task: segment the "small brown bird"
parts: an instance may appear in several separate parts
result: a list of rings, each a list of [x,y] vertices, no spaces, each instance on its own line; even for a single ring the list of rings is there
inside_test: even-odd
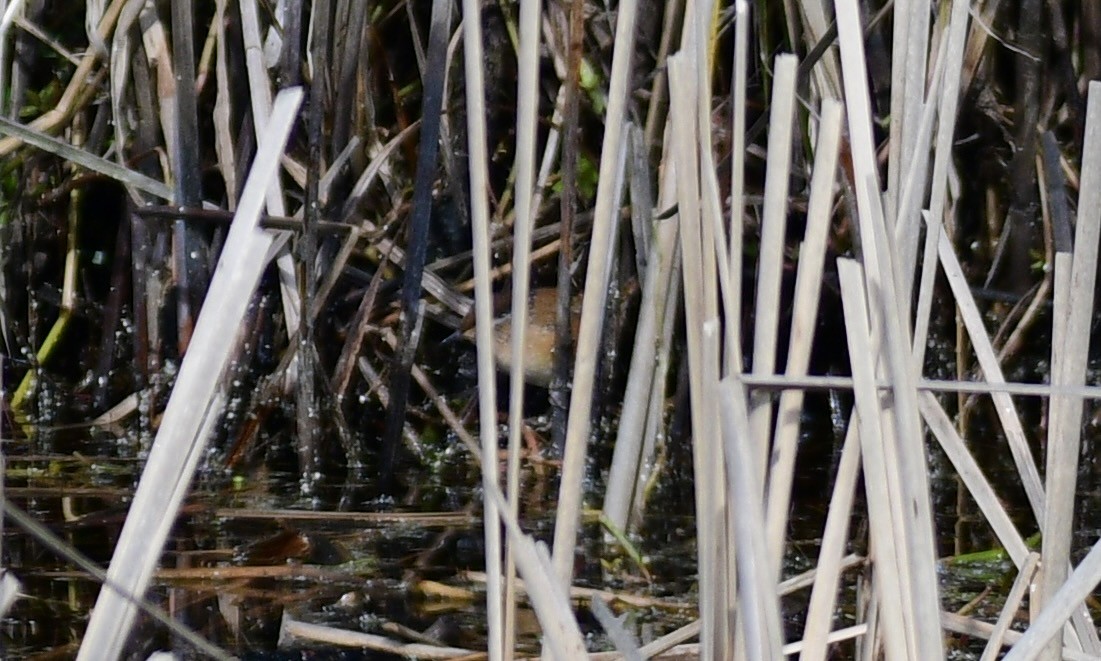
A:
[[[549,386],[553,376],[555,360],[555,346],[557,293],[554,288],[537,288],[530,291],[525,345],[524,378],[527,383],[543,387]],[[499,369],[508,372],[511,367],[512,317],[509,311],[494,320],[494,356]],[[571,318],[572,336],[576,337],[579,326],[581,307],[579,297],[575,297],[571,305]],[[460,327],[464,336],[474,340],[473,319]]]

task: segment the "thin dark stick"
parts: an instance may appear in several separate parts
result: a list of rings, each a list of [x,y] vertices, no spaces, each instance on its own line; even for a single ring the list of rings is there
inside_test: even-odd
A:
[[[1016,68],[1015,80],[1017,95],[1014,111],[1014,121],[1016,128],[1014,154],[1008,168],[1010,203],[992,263],[984,283],[986,288],[998,284],[1017,293],[1023,293],[1031,286],[1030,251],[1035,242],[1034,220],[1038,209],[1036,158],[1041,91],[1043,87],[1041,72],[1047,70],[1048,48],[1042,25],[1043,6],[1041,0],[1024,0],[1020,6],[1016,44],[1020,50],[1014,57]]]
[[[302,8],[305,2],[290,2],[285,4],[285,13],[283,21],[283,42],[281,63],[283,87],[292,87],[301,84],[301,71],[302,61],[301,54]],[[321,49],[314,43],[315,54],[314,64],[315,68],[314,75],[316,81],[324,67],[321,64],[322,60],[316,59],[316,52]],[[323,12],[316,2],[312,11],[318,12],[317,16],[328,16],[328,11]],[[327,35],[328,29],[324,27],[318,27],[318,37],[323,32]]]
[[[228,226],[233,217],[233,212],[220,209],[188,208],[178,208],[167,206],[146,206],[135,209],[134,213],[140,218],[181,220]],[[263,228],[298,232],[302,231],[304,225],[302,219],[283,216],[265,215],[261,216],[260,224]],[[347,224],[333,221],[315,220],[315,229],[318,234],[340,236],[346,235],[352,231],[353,227]]]
[[[402,289],[401,346],[391,381],[390,392],[391,397],[386,426],[382,441],[382,460],[380,466],[380,489],[384,492],[392,491],[394,463],[403,428],[410,385],[412,364],[416,348],[412,342],[422,284],[432,203],[432,189],[435,177],[442,107],[442,101],[451,10],[450,0],[433,2],[426,67],[423,84],[424,89],[421,134],[413,194],[411,223]]]
[[[98,410],[106,408],[110,394],[108,375],[116,352],[117,337],[115,331],[118,327],[122,316],[122,307],[125,295],[129,289],[130,275],[128,260],[131,250],[131,232],[130,217],[127,213],[118,226],[114,254],[112,261],[111,288],[107,298],[102,329],[101,346],[95,371],[96,378],[95,405]]]
[[[355,93],[357,89],[356,76],[359,71],[361,45],[364,39],[364,28],[369,7],[367,2],[351,2],[346,32],[344,36],[343,46],[339,51],[339,78],[335,90],[335,107],[332,123],[332,148],[334,152],[344,148],[349,139],[354,112]]]
[[[316,0],[313,5],[315,31],[312,42],[313,74],[311,84],[307,126],[309,156],[308,162],[303,231],[298,243],[298,255],[301,266],[301,323],[298,336],[298,376],[296,404],[299,465],[302,490],[312,494],[314,485],[320,475],[321,447],[323,431],[319,418],[319,401],[316,390],[316,365],[313,347],[315,324],[310,312],[315,291],[317,251],[317,237],[316,226],[322,213],[319,186],[325,155],[323,151],[324,110],[328,96],[329,49],[331,21],[330,0]],[[347,457],[349,464],[356,463],[359,458]],[[289,40],[284,46],[298,50]]]
[[[573,0],[570,4],[568,58],[564,95],[563,128],[561,217],[558,266],[554,377],[551,383],[552,442],[556,452],[561,454],[564,448],[569,402],[570,367],[573,363],[572,346],[573,342],[571,321],[572,311],[571,299],[572,295],[571,269],[572,259],[572,238],[578,207],[576,187],[579,155],[579,79],[584,31],[583,0]]]
[[[195,60],[193,42],[193,0],[180,0],[172,3],[173,57],[177,83],[176,92],[177,129],[173,162],[176,185],[176,203],[182,206],[199,206],[202,198],[198,149],[200,144],[195,93]],[[178,342],[181,355],[186,351],[194,326],[194,309],[198,308],[205,293],[206,279],[202,257],[205,252],[202,238],[195,229],[179,220],[174,226],[176,276],[177,280]]]
[[[1073,248],[1073,232],[1072,219],[1066,192],[1066,180],[1061,167],[1059,147],[1054,134],[1047,130],[1041,137],[1042,160],[1051,219],[1054,248],[1056,252],[1071,252]]]

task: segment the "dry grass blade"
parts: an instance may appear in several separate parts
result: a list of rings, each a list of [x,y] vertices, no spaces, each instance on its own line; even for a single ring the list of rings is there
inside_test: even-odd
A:
[[[263,50],[258,11],[255,0],[243,0],[239,5],[250,100],[254,129],[258,141],[269,119],[272,105],[271,83],[262,59]],[[276,261],[280,282],[280,293],[288,334],[297,333],[300,322],[301,305],[295,265],[289,252],[282,252]],[[286,215],[281,180],[275,177],[266,193],[267,212],[273,215]],[[289,380],[297,373],[297,361],[291,363],[287,373]]]
[[[775,659],[781,657],[782,637],[778,601],[775,597],[773,564],[765,536],[764,513],[760,496],[762,489],[753,465],[756,438],[751,431],[744,388],[728,378],[718,388],[723,434],[724,457],[730,503],[739,503],[737,511],[732,515],[737,559],[740,632],[744,633],[746,654],[749,659]]]
[[[807,624],[803,633],[803,648],[800,654],[800,661],[820,661],[826,658],[835,605],[838,598],[838,580],[840,576],[842,556],[845,550],[861,460],[860,441],[856,424],[851,420],[843,445],[818,558],[815,579],[807,612]]]
[[[279,640],[282,645],[291,645],[297,640],[328,643],[342,647],[366,649],[409,658],[441,660],[471,657],[475,652],[469,649],[439,646],[422,643],[404,643],[384,636],[297,621],[285,613],[281,622]]]
[[[172,191],[167,185],[116,163],[110,161],[36,130],[30,126],[21,125],[5,117],[0,117],[0,133],[6,134],[28,144],[61,157],[79,166],[104,175],[125,185],[142,191],[170,202],[174,196]]]
[[[661,408],[652,396],[655,383],[661,385],[658,356],[659,347],[667,347],[669,343],[662,331],[667,319],[674,316],[674,311],[666,304],[675,274],[675,227],[671,221],[665,221],[656,231],[648,260],[649,268],[644,281],[639,320],[620,420],[604,498],[603,511],[615,527],[625,531],[628,526],[628,517],[642,467],[650,462],[643,451],[645,430],[652,411]]]
[[[91,100],[97,91],[94,86],[89,84],[94,78],[93,71],[100,58],[100,51],[94,48],[88,50],[85,54],[56,106],[30,123],[29,127],[44,134],[53,134],[59,132],[78,110]],[[110,37],[120,13],[127,0],[113,0],[101,19],[98,33],[102,42]],[[6,157],[23,144],[22,137],[10,136],[0,140],[0,158]]]
[[[0,89],[8,89],[8,80],[9,60],[8,55],[10,48],[9,36],[11,27],[17,14],[23,12],[24,0],[14,0],[4,8],[3,13],[0,17]],[[0,116],[8,116],[8,102],[6,98],[0,101]]]
[[[714,156],[709,146],[714,144],[712,127],[711,82],[713,67],[711,33],[715,12],[714,0],[703,0],[686,6],[693,12],[686,17],[682,42],[682,52],[694,54],[696,81],[694,102],[696,115],[697,151],[699,182],[700,227],[704,278],[699,284],[703,291],[704,315],[707,320],[719,316],[719,290],[723,288],[728,299],[734,298],[727,271],[728,264],[723,259],[720,270],[716,263],[718,255],[725,257],[726,244]]]
[[[968,25],[970,3],[966,0],[954,0],[942,56],[943,66],[938,61],[937,70],[943,72],[940,90],[934,161],[930,184],[929,215],[939,223],[944,212],[947,189],[948,173],[958,106],[963,55]],[[936,246],[939,238],[934,233],[940,231],[939,224],[935,229],[927,224],[927,232],[914,329],[914,365],[923,365],[936,269]],[[901,272],[905,277],[901,285],[907,284],[912,268],[912,259],[920,226],[908,227],[909,222],[919,223],[918,219],[901,215],[896,225],[896,233],[911,230],[910,239],[901,239]],[[936,99],[929,99],[931,105]]]
[[[940,613],[940,625],[949,631],[953,631],[972,638],[990,638],[994,631],[994,625],[952,613]],[[1097,654],[1092,654],[1065,647],[1062,651],[1062,660],[1067,661],[1095,661]],[[1011,629],[1005,632],[1005,643],[1014,644],[1024,636],[1022,632]]]
[[[600,346],[600,336],[610,271],[610,252],[618,214],[616,209],[621,147],[623,143],[631,56],[635,41],[636,0],[626,0],[618,6],[615,43],[600,163],[596,202],[574,371],[574,378],[556,516],[553,555],[558,576],[564,585],[568,585],[572,576],[588,441],[591,427],[591,398]]]
[[[633,636],[616,617],[601,597],[594,596],[590,601],[590,609],[608,636],[612,640],[617,651],[621,653],[625,661],[644,661],[639,651],[638,645]]]
[[[901,189],[898,193],[898,204],[892,233],[897,246],[899,282],[900,291],[909,298],[912,289],[909,285],[913,279],[913,274],[917,252],[921,223],[920,207],[927,182],[929,149],[937,106],[932,99],[923,105],[919,124],[915,133],[916,142],[912,158],[900,183]],[[947,41],[943,41],[939,52],[938,65],[934,71],[930,89],[930,96],[938,95],[943,78]]]
[[[731,94],[732,122],[729,251],[729,263],[731,300],[723,300],[728,321],[726,329],[727,342],[725,364],[728,373],[741,373],[745,361],[742,355],[741,309],[744,217],[745,162],[746,144],[746,82],[748,73],[749,15],[748,5],[745,0],[737,0],[735,4],[735,32]]]
[[[257,227],[265,193],[274,174],[302,97],[300,88],[281,92],[258,153],[216,271],[188,353],[183,363],[162,422],[107,575],[129,594],[143,594],[203,449],[209,427],[217,417],[216,386],[231,351],[251,293],[261,274],[272,235]],[[78,659],[115,658],[121,653],[135,615],[134,606],[118,592],[106,589],[100,593]]]
[[[720,462],[715,461],[712,418],[708,417],[702,334],[705,305],[699,283],[704,281],[700,224],[697,145],[695,127],[695,75],[692,62],[688,55],[681,53],[669,58],[671,145],[676,172],[678,212],[681,234],[682,271],[689,370],[691,419],[694,431],[693,450],[694,485],[697,525],[697,548],[700,591],[701,646],[704,657],[717,653],[727,641],[722,570],[725,566],[725,502]]]
[[[947,630],[958,633],[969,637],[985,639],[990,637],[994,632],[994,625],[952,613],[943,612],[940,617],[942,626]],[[1064,647],[1062,651],[1064,661],[1095,661],[1098,656],[1067,647]],[[1015,630],[1005,631],[1004,642],[1011,645],[1020,641],[1024,634]]]
[[[143,26],[142,37],[142,47],[147,65],[155,75],[152,96],[157,106],[161,132],[163,137],[168,158],[168,167],[174,177],[178,172],[179,150],[178,106],[176,102],[177,86],[175,76],[173,59],[169,44],[167,31],[154,7],[145,5],[139,15]],[[177,181],[175,187],[177,197],[181,192]]]
[[[1022,601],[1031,588],[1032,580],[1039,563],[1040,557],[1039,553],[1029,553],[1025,562],[1021,567],[1008,594],[1004,605],[992,632],[980,661],[994,661],[1001,650],[1004,638],[1015,618]]]
[[[758,266],[755,321],[753,341],[752,372],[756,375],[774,373],[780,308],[779,301],[782,272],[791,163],[793,123],[795,108],[795,75],[797,63],[795,55],[783,54],[776,57],[768,142],[768,157],[766,166],[765,197],[761,231],[760,259]],[[753,392],[750,399],[750,419],[754,436],[759,439],[770,439],[772,407],[768,393]],[[755,460],[762,484],[766,471],[767,453],[761,448]]]
[[[518,90],[515,201],[515,219],[513,227],[513,262],[511,315],[512,319],[508,431],[507,494],[512,517],[518,516],[520,495],[519,490],[521,443],[524,407],[524,369],[528,326],[531,237],[536,209],[533,205],[536,149],[536,124],[538,105],[540,28],[541,0],[523,0],[520,7],[519,92]],[[511,650],[514,642],[515,600],[513,553],[506,554],[505,649]]]
[[[786,375],[790,377],[804,376],[808,371],[818,310],[840,140],[842,111],[841,105],[832,99],[823,103],[808,210],[806,235],[799,251],[799,261],[796,281]],[[780,398],[776,435],[773,445],[768,478],[767,518],[769,550],[776,563],[774,574],[779,577],[794,468],[804,390],[785,390]]]
[[[956,430],[951,420],[935,397],[928,393],[924,393],[918,398],[923,418],[974,500],[1001,544],[1015,565],[1021,567],[1028,553],[1028,548],[1023,538],[983,473],[979,465]]]
[[[961,318],[966,326],[972,346],[987,382],[998,386],[1006,382],[977,305],[949,238],[942,231],[938,231],[939,238],[938,249],[939,260],[951,289]],[[1030,447],[1014,402],[1008,394],[995,389],[991,394],[995,406],[995,410],[1001,422],[1026,495],[1038,522],[1043,520],[1044,492],[1037,468],[1032,458]]]
[[[857,207],[861,223],[860,236],[869,294],[869,312],[883,352],[883,366],[895,381],[896,406],[889,419],[897,423],[881,426],[886,457],[884,465],[892,515],[888,520],[898,527],[889,534],[901,534],[905,541],[898,545],[898,592],[882,591],[881,606],[890,608],[887,599],[900,602],[902,622],[886,617],[888,645],[895,634],[902,634],[909,657],[933,660],[944,656],[940,635],[929,635],[925,628],[935,626],[934,614],[939,612],[932,524],[919,421],[916,411],[913,368],[909,360],[911,342],[901,320],[909,317],[909,310],[898,293],[898,277],[881,205],[875,144],[872,134],[872,118],[867,81],[868,77],[859,12],[854,0],[838,1],[837,16]],[[855,305],[845,304],[846,318]],[[880,573],[877,585],[888,578]],[[865,476],[871,474],[866,465]],[[901,631],[893,630],[901,623]]]
[[[237,202],[237,166],[233,144],[233,139],[230,133],[231,119],[231,105],[227,56],[226,32],[224,18],[227,0],[217,0],[214,20],[217,35],[216,68],[216,95],[212,116],[214,120],[215,147],[219,169],[224,181],[229,210],[235,209]]]
[[[1005,661],[1020,661],[1034,658],[1047,644],[1052,638],[1057,636],[1067,621],[1077,610],[1083,600],[1087,598],[1101,581],[1101,542],[1097,542],[1055,594],[1051,595],[1042,610],[1019,641],[1015,642],[1010,652],[1004,657]]]
[[[960,95],[963,61],[963,52],[966,45],[966,37],[970,13],[970,0],[953,0],[948,36],[948,41],[938,115],[939,119],[935,144],[936,151],[930,188],[930,198],[929,209],[935,219],[940,220],[947,194],[947,177],[952,151],[952,142]]]
[[[493,316],[490,272],[491,264],[488,199],[488,162],[485,119],[486,113],[482,64],[483,60],[480,3],[476,0],[463,0],[463,31],[466,90],[471,214],[475,276],[475,303],[480,425],[482,450],[482,474],[485,522],[484,527],[486,569],[487,649],[490,661],[497,661],[503,657],[503,601],[500,512],[498,502],[490,495],[498,490],[495,374],[492,327]]]
[[[868,505],[871,543],[876,558],[875,581],[884,628],[883,639],[888,658],[917,658],[908,651],[905,614],[900,583],[901,570],[896,547],[896,533],[901,527],[890,506],[891,488],[887,481],[890,473],[885,449],[882,415],[878,394],[873,386],[875,371],[874,359],[881,350],[870,334],[861,270],[857,263],[842,258],[837,262],[854,380],[856,407],[864,466],[866,496]]]
[[[587,651],[577,622],[571,609],[568,586],[562,584],[545,545],[524,534],[500,490],[495,485],[487,485],[487,498],[495,502],[508,536],[510,550],[514,555],[520,575],[524,580],[525,589],[544,633],[543,641],[547,652],[555,659],[588,659]]]
[[[929,39],[930,8],[920,2],[901,2],[896,7],[894,14],[892,49],[891,102],[890,111],[893,120],[890,125],[887,201],[885,210],[891,227],[895,226],[902,189],[904,172],[915,173],[907,169],[919,149],[919,125],[925,93]]]
[[[800,13],[805,22],[804,41],[808,48],[812,48],[825,38],[830,29],[830,21],[829,17],[832,12],[825,0],[800,0],[799,5]],[[829,97],[838,98],[841,94],[841,84],[836,55],[831,49],[823,54],[818,63],[813,70],[814,80],[817,84],[815,90],[820,97]]]
[[[1053,333],[1051,382],[1055,385],[1081,385],[1085,382],[1098,254],[1098,242],[1101,235],[1101,83],[1090,83],[1085,141],[1083,148],[1078,216],[1075,228],[1074,254],[1068,277],[1060,281],[1061,253],[1056,256],[1056,306],[1053,317],[1057,325]],[[1051,398],[1048,449],[1045,477],[1047,486],[1042,553],[1045,561],[1041,574],[1041,605],[1047,604],[1049,598],[1064,584],[1070,555],[1081,436],[1082,398],[1070,394]],[[1061,647],[1056,641],[1046,650],[1044,658],[1057,658]]]
[[[884,221],[877,213],[880,207],[872,205],[870,223],[865,222],[862,242],[866,258],[869,254],[869,229],[881,267],[879,274],[869,274],[869,308],[877,311],[883,341],[881,366],[892,383],[889,413],[893,428],[887,436],[893,443],[893,465],[889,466],[891,484],[896,491],[891,503],[896,513],[896,521],[902,526],[897,532],[906,542],[899,547],[903,573],[903,590],[911,599],[908,632],[919,658],[932,660],[943,657],[944,649],[941,632],[935,620],[940,610],[936,543],[924,438],[917,402],[917,368],[910,359],[912,345],[904,319],[907,308],[899,309],[903,298],[899,293],[895,254]]]

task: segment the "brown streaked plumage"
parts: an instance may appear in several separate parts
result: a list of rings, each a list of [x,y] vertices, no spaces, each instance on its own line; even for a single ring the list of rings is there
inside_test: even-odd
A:
[[[524,380],[530,384],[547,388],[553,376],[555,357],[555,330],[557,297],[555,288],[536,288],[531,291],[529,298],[527,331],[525,337]],[[511,368],[511,344],[512,320],[510,311],[494,319],[494,356],[499,369],[506,372]],[[575,298],[571,306],[571,318],[572,333],[575,338],[579,327],[581,306],[579,298]],[[468,328],[462,332],[469,340],[474,338],[473,328]]]

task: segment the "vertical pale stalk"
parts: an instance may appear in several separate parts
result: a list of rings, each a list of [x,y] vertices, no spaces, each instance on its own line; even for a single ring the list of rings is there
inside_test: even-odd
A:
[[[806,626],[803,633],[803,647],[799,661],[825,661],[830,631],[839,590],[838,582],[841,571],[840,562],[848,541],[848,533],[861,459],[860,442],[855,422],[850,415],[850,424],[843,444],[816,566],[816,573],[806,617]]]
[[[3,8],[3,13],[0,17],[0,90],[8,90],[8,77],[9,59],[7,55],[10,51],[9,46],[9,40],[10,28],[17,14],[22,12],[25,0],[13,0]],[[0,98],[0,115],[7,116],[8,111],[6,98]],[[89,29],[89,40],[93,39],[93,31]],[[103,12],[101,6],[100,19]],[[4,97],[8,96],[5,92]]]
[[[539,53],[541,0],[522,0],[520,8],[520,20],[515,199],[515,213],[513,245],[511,362],[508,436],[507,493],[511,514],[519,516],[519,481],[524,395],[524,369],[528,310],[531,240],[534,211],[532,204],[535,173],[536,143],[536,118],[538,107]],[[507,553],[505,572],[506,587],[505,602],[504,652],[511,659],[514,637],[515,603],[515,567],[512,553]]]
[[[943,71],[939,99],[929,99],[929,103],[939,103],[934,159],[930,185],[929,210],[935,220],[941,223],[947,191],[947,172],[951,164],[952,146],[962,73],[963,54],[966,41],[970,4],[969,0],[953,0],[947,39],[947,46],[944,50],[944,66],[940,67]],[[899,240],[904,251],[916,249],[916,238],[920,226],[910,228],[913,238]],[[903,251],[903,273],[911,273],[906,270],[913,260]],[[919,314],[917,324],[925,323]],[[913,222],[920,222],[914,217]]]
[[[616,529],[627,530],[632,498],[640,471],[640,460],[649,461],[642,454],[645,431],[652,405],[651,397],[657,364],[657,355],[661,341],[661,333],[666,317],[674,313],[665,307],[674,270],[675,227],[666,222],[657,229],[647,261],[648,266],[644,281],[636,335],[624,399],[605,494],[603,511]]]
[[[702,223],[701,227],[705,273],[717,273],[718,291],[715,278],[706,278],[701,285],[704,289],[707,318],[717,318],[719,313],[718,303],[720,293],[725,310],[733,310],[739,306],[740,280],[735,288],[728,259],[727,233],[722,211],[716,165],[713,150],[711,77],[714,69],[712,62],[714,2],[701,0],[695,3],[694,28],[691,21],[685,27],[686,42],[684,48],[694,47],[697,64],[697,121],[699,136],[698,142]],[[740,371],[740,355],[731,352],[737,340],[735,333],[736,323],[727,323],[724,336],[728,352],[723,375],[731,373],[735,366]]]
[[[799,6],[805,27],[803,35],[804,44],[808,49],[813,47],[817,42],[825,37],[830,27],[832,10],[827,8],[828,0],[800,0]],[[816,85],[816,96],[822,98],[839,98],[841,94],[841,81],[835,51],[831,49],[825,52],[812,71]]]
[[[614,51],[592,233],[574,371],[573,383],[556,517],[553,550],[554,564],[560,580],[567,585],[571,582],[588,442],[591,425],[591,400],[600,345],[600,336],[611,264],[609,253],[618,218],[616,186],[618,165],[624,133],[631,55],[634,45],[637,0],[623,0],[618,8]]]
[[[748,34],[749,16],[748,5],[745,0],[737,0],[735,6],[735,33],[732,80],[731,189],[729,252],[730,290],[733,294],[731,302],[724,300],[727,344],[725,356],[726,372],[733,374],[740,373],[743,369],[741,325],[741,308],[743,244],[746,97],[746,83],[748,64]]]
[[[716,272],[716,250],[725,255],[725,233],[722,222],[714,156],[712,152],[711,101],[711,86],[712,62],[710,54],[714,0],[696,0],[688,6],[695,8],[693,21],[686,21],[684,50],[693,49],[695,54],[697,146],[700,178],[701,231],[703,268],[706,278],[700,284],[704,289],[705,318],[712,319],[718,316],[718,292],[716,279],[706,276]],[[722,264],[723,282],[730,280],[726,274],[727,263]],[[724,285],[724,290],[729,291],[729,287]]]
[[[733,518],[735,530],[738,582],[739,637],[745,640],[745,654],[747,659],[776,659],[781,657],[782,639],[776,584],[772,574],[772,562],[765,537],[764,513],[760,497],[762,490],[760,478],[753,465],[754,454],[761,451],[753,446],[759,440],[751,433],[744,386],[729,377],[713,391],[721,403],[720,409],[727,484],[731,502],[740,504]],[[706,324],[703,335],[708,338]]]
[[[495,379],[492,327],[493,318],[490,270],[491,264],[488,201],[488,162],[486,142],[485,107],[480,2],[476,0],[463,0],[463,18],[464,60],[466,83],[467,121],[473,250],[475,273],[475,329],[479,383],[479,405],[482,448],[482,477],[484,485],[484,529],[486,561],[487,650],[490,661],[503,659],[503,591],[501,583],[501,536],[499,506],[490,494],[498,490]]]
[[[944,56],[948,42],[944,40],[941,45],[930,89],[931,100],[923,106],[919,126],[916,131],[917,141],[905,174],[901,181],[895,223],[891,233],[894,238],[897,256],[898,286],[904,297],[899,303],[900,312],[905,311],[908,320],[909,314],[921,217],[919,212],[928,180],[929,147],[936,110],[935,95],[939,93],[944,71],[945,60]]]
[[[705,306],[700,284],[707,277],[703,269],[699,200],[697,141],[695,118],[695,77],[691,55],[680,53],[669,58],[668,71],[672,104],[670,110],[672,129],[671,149],[674,156],[678,195],[678,218],[681,228],[682,271],[685,301],[685,321],[688,351],[696,506],[697,544],[701,618],[700,653],[702,660],[714,659],[727,640],[721,565],[725,565],[725,539],[723,481],[720,473],[717,480],[709,448],[713,442],[714,418],[708,416],[708,399],[703,378],[704,365],[702,332]]]
[[[944,78],[941,87],[939,119],[935,144],[936,148],[930,191],[929,209],[935,219],[940,222],[947,191],[947,175],[950,164],[951,151],[958,105],[964,53],[970,14],[970,0],[953,0],[948,37],[948,45],[945,56]]]
[[[1087,366],[1099,241],[1101,237],[1101,83],[1090,82],[1073,256],[1069,291],[1060,297],[1057,288],[1055,301],[1067,301],[1062,314],[1055,309],[1056,330],[1052,334],[1052,385],[1079,386],[1084,384]],[[1051,398],[1047,461],[1045,476],[1047,487],[1043,533],[1040,604],[1045,606],[1066,579],[1071,546],[1078,459],[1081,442],[1081,423],[1083,399],[1080,395],[1056,395]],[[1041,658],[1053,660],[1061,656],[1061,645],[1057,639],[1049,645]],[[1062,333],[1058,333],[1060,322],[1065,322]]]
[[[733,287],[727,257],[727,243],[713,152],[711,90],[714,0],[697,0],[687,6],[694,10],[687,15],[683,32],[682,52],[691,58],[696,76],[692,100],[696,113],[695,142],[676,144],[677,151],[693,149],[696,153],[698,174],[691,178],[698,192],[699,234],[702,277],[696,284],[702,291],[702,319],[718,321],[720,288],[726,309],[734,308],[739,295]],[[694,427],[693,432],[697,462],[712,473],[705,482],[715,485],[710,493],[717,503],[718,518],[713,533],[718,541],[725,538],[726,543],[718,543],[710,554],[715,565],[716,655],[725,658],[730,655],[732,618],[726,615],[734,610],[732,601],[737,589],[735,558],[733,551],[735,510],[729,507],[722,466],[720,441],[712,430]],[[700,392],[704,420],[717,420],[716,398],[702,392],[714,393],[714,386],[708,376],[714,372],[716,385],[721,366],[716,327],[714,356],[709,353],[710,343],[705,343],[702,358],[704,391]],[[727,333],[727,342],[733,344],[734,338]]]
[[[784,244],[791,162],[793,123],[795,108],[796,57],[787,53],[776,57],[774,70],[772,103],[770,112],[767,161],[758,270],[752,362],[752,375],[765,376],[774,374],[780,308],[779,304],[783,265]],[[750,423],[755,439],[770,439],[772,393],[758,390],[750,394]],[[762,477],[766,474],[767,450],[759,448],[756,459],[758,472]]]
[[[885,446],[880,404],[875,381],[875,357],[880,350],[881,341],[874,336],[869,324],[866,299],[860,266],[852,260],[840,259],[838,265],[846,332],[853,376],[854,392],[862,455],[872,552],[876,560],[874,571],[875,594],[880,596],[878,603],[884,631],[883,641],[888,659],[918,658],[907,652],[905,606],[903,602],[896,540],[896,521],[889,502],[891,489],[888,483],[888,457]],[[870,631],[876,631],[869,621]]]
[[[833,199],[841,132],[842,107],[838,101],[828,99],[823,102],[808,207],[805,237],[799,252],[786,375],[795,378],[805,376],[808,371],[815,330]],[[788,513],[805,391],[801,389],[785,389],[780,396],[776,433],[770,464],[767,505],[767,533],[769,550],[774,563],[773,573],[775,581],[780,578]]]
[[[879,314],[877,321],[884,342],[880,370],[889,380],[891,405],[884,410],[894,425],[883,441],[893,442],[894,464],[888,467],[893,489],[891,502],[904,544],[899,546],[904,595],[909,597],[907,631],[909,642],[917,658],[933,660],[943,658],[944,646],[938,619],[940,611],[937,555],[924,436],[917,404],[917,372],[910,359],[911,345],[906,324],[898,310],[899,295],[897,285],[894,254],[884,219],[876,212],[881,208],[874,205],[862,236],[865,258],[874,250],[880,265],[879,272],[868,274],[869,308]]]
[[[239,5],[241,16],[241,27],[248,78],[250,101],[256,135],[258,140],[271,112],[272,99],[271,82],[263,62],[263,51],[256,0],[242,0]],[[279,275],[281,299],[288,336],[296,333],[299,327],[301,306],[295,265],[290,251],[284,249],[276,260],[277,270]],[[267,212],[273,215],[286,215],[281,183],[277,176],[266,193]],[[297,359],[287,370],[287,380],[293,380],[297,372]]]
[[[933,660],[944,657],[940,635],[925,635],[926,628],[937,626],[939,611],[932,519],[920,422],[916,410],[913,367],[909,362],[910,342],[907,329],[899,315],[899,298],[892,252],[886,237],[887,228],[881,204],[875,145],[872,133],[868,79],[859,12],[855,0],[838,0],[836,5],[842,68],[858,211],[861,222],[860,235],[874,329],[883,333],[880,341],[886,343],[884,371],[894,379],[894,407],[885,411],[890,422],[884,429],[889,435],[884,439],[890,491],[893,495],[890,505],[904,542],[898,545],[898,569],[904,573],[894,596],[902,602],[905,640],[911,657]],[[898,363],[905,356],[905,365]]]
[[[892,59],[891,102],[891,117],[889,150],[888,181],[885,210],[888,226],[893,230],[895,225],[904,172],[911,162],[916,149],[918,125],[925,93],[929,38],[929,27],[930,13],[928,3],[915,0],[896,0],[894,12],[894,35]]]

